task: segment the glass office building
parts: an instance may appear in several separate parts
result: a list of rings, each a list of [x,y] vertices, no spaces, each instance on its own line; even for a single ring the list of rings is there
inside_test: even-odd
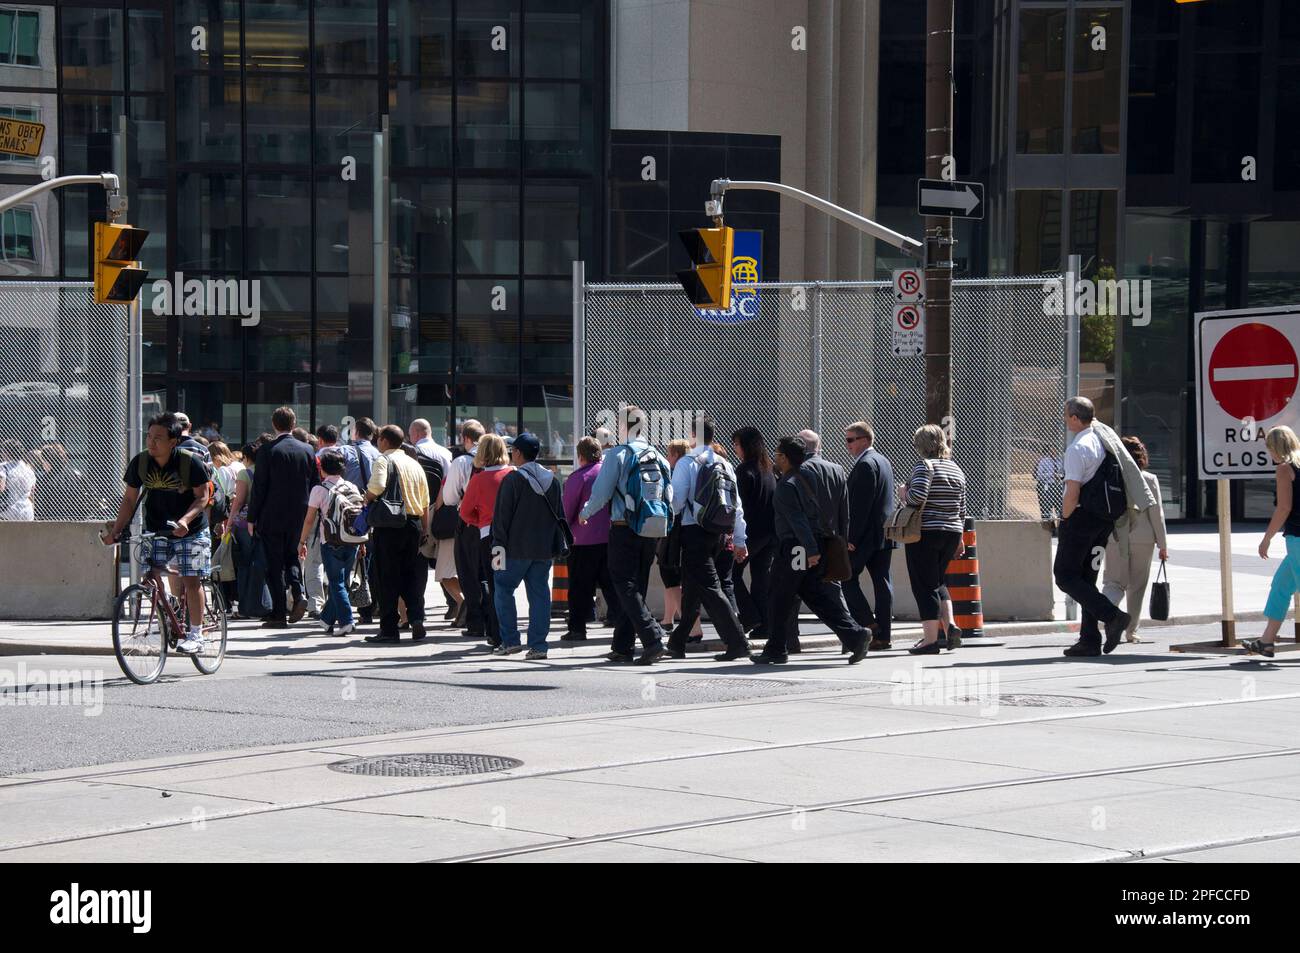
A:
[[[607,5],[597,0],[138,0],[0,4],[0,116],[39,120],[47,129],[40,160],[0,155],[0,195],[31,185],[52,162],[59,175],[112,170],[124,136],[130,222],[152,232],[142,254],[153,279],[256,278],[260,291],[261,322],[248,326],[237,317],[157,314],[150,284],[144,290],[146,392],[236,440],[268,430],[270,409],[287,402],[315,426],[371,413],[375,275],[375,134],[387,123],[389,351],[389,419],[403,423],[425,415],[438,430],[470,416],[503,433],[526,427],[567,445],[572,427],[570,292],[571,260],[582,258],[599,278],[603,237]],[[90,224],[106,215],[100,190],[64,189],[4,214],[0,222],[0,277],[88,277]]]

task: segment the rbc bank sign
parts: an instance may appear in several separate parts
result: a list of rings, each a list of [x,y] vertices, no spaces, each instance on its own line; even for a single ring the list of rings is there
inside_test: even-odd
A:
[[[700,319],[719,323],[738,324],[759,316],[759,291],[752,286],[762,278],[762,230],[735,230],[731,265],[732,281],[730,306],[727,310],[695,308]]]

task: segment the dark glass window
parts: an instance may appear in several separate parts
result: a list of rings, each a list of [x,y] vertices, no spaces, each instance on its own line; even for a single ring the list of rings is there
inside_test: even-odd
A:
[[[1300,189],[1300,62],[1278,63],[1277,97],[1274,126],[1276,138],[1275,150],[1277,171],[1274,180],[1276,189],[1290,191]]]
[[[1118,154],[1121,105],[1121,88],[1124,59],[1123,10],[1080,10],[1076,14],[1072,111],[1072,138],[1074,153]]]
[[[378,82],[359,78],[337,79],[320,78],[316,82],[316,161],[339,167],[341,175],[343,157],[352,156],[357,162],[358,172],[357,182],[362,181],[360,167],[370,165],[373,153],[373,134],[378,128]]]
[[[1029,154],[1061,154],[1064,144],[1065,48],[1066,11],[1025,9],[1021,11],[1017,111],[1017,152]]]
[[[1062,194],[1055,190],[1017,190],[1015,194],[1016,211],[1015,252],[1014,274],[1026,275],[1059,272],[1062,265],[1061,245],[1062,237]]]
[[[539,78],[592,79],[594,74],[593,58],[597,48],[594,36],[594,3],[590,0],[552,0],[545,4],[530,3],[525,20],[524,68],[526,76]]]
[[[392,321],[391,346],[392,370],[394,374],[448,374],[451,366],[452,282],[446,279],[418,278],[402,279],[392,281],[391,304]]]
[[[516,169],[519,161],[519,86],[514,82],[483,82],[458,83],[456,144],[457,164],[461,169]]]
[[[123,109],[122,97],[89,95],[64,95],[62,99],[63,147],[63,167],[60,174],[92,174],[114,168],[112,137]]]
[[[451,83],[444,81],[419,79],[394,81],[390,87],[389,96],[390,129],[393,145],[391,163],[393,167],[422,168],[449,168],[451,164],[451,122],[452,108]]]
[[[261,319],[259,324],[247,327],[247,366],[250,371],[300,372],[305,382],[311,369],[311,320],[310,279],[302,277],[259,276]],[[299,405],[305,415],[305,401]]]
[[[64,6],[62,13],[62,79],[64,87],[93,89],[97,91],[119,90],[123,88],[123,44],[122,15],[120,10],[72,7]]]
[[[176,77],[176,139],[177,157],[180,162],[231,163],[240,161],[240,86],[238,73],[209,73]]]
[[[458,425],[470,417],[479,420],[489,433],[504,435],[516,433],[520,399],[519,387],[513,380],[505,381],[458,381],[455,390],[455,424]]]
[[[518,348],[519,284],[517,280],[497,279],[476,279],[457,281],[456,369],[459,373],[481,375],[515,375],[518,369]]]
[[[265,0],[245,0],[245,62],[248,67],[256,69],[306,71],[309,65],[308,54],[308,23],[307,0]]]
[[[1134,51],[1130,61],[1128,114],[1129,132],[1127,143],[1129,172],[1136,174],[1170,174],[1174,172],[1176,156],[1171,144],[1176,141],[1177,107],[1178,41],[1176,37],[1165,38],[1143,37],[1134,32]]]
[[[530,280],[525,282],[525,316],[522,334],[522,371],[527,376],[564,378],[572,374],[572,281],[557,280],[549,281]]]
[[[1192,181],[1207,183],[1240,183],[1244,156],[1254,156],[1258,161],[1260,58],[1254,53],[1205,53],[1197,55],[1193,65],[1195,71],[1192,140]]]
[[[249,175],[247,182],[247,228],[248,268],[253,271],[308,271],[311,267],[311,222],[310,181],[300,175]]]
[[[128,10],[127,40],[128,44],[130,73],[129,81],[132,92],[163,92],[166,88],[165,51],[162,10]]]
[[[456,26],[456,53],[459,76],[464,77],[506,77],[519,75],[519,0],[476,0],[472,5],[459,5]]]
[[[461,274],[516,274],[519,267],[519,191],[517,182],[476,181],[461,179],[458,185],[457,204],[457,268]]]
[[[1108,274],[1100,274],[1103,278],[1114,278],[1117,259],[1118,224],[1117,217],[1117,192],[1108,190],[1075,190],[1070,192],[1070,250],[1080,256],[1084,276],[1094,277],[1109,268]]]
[[[569,83],[528,83],[525,87],[525,162],[528,169],[541,170],[590,171],[592,166],[593,120],[590,87]]]
[[[522,411],[524,429],[537,435],[542,443],[541,459],[572,461],[574,449],[573,400],[571,379],[557,379],[543,383],[526,383],[523,388]]]
[[[389,0],[390,71],[404,76],[447,77],[451,76],[451,0]]]
[[[128,133],[129,140],[128,159],[128,179],[133,180],[141,177],[163,181],[167,175],[167,133],[166,100],[159,96],[132,96],[128,102],[130,123]]]
[[[310,101],[307,75],[272,75],[263,73],[245,75],[246,101],[245,111],[247,127],[247,160],[251,163],[304,164],[310,162]]]
[[[135,185],[136,180],[128,178],[130,220],[135,226],[148,230],[149,236],[140,252],[140,259],[143,265],[150,273],[151,278],[160,278],[166,276],[167,226],[167,195],[164,189],[140,188]]]
[[[427,182],[415,180],[397,180],[392,182],[391,227],[391,245],[395,261],[393,273],[431,273],[450,274],[452,267],[452,191],[450,181]]]
[[[1196,20],[1195,42],[1197,51],[1228,50],[1256,47],[1261,43],[1261,13],[1264,5],[1257,2],[1224,2],[1220,0],[1198,3],[1195,8]],[[1288,2],[1279,6],[1289,6]]]
[[[198,69],[238,69],[240,50],[240,0],[174,0],[173,7],[175,62],[177,70]]]
[[[182,173],[177,178],[177,266],[184,270],[209,270],[238,272],[242,265],[241,189],[238,174]]]
[[[368,172],[360,172],[356,182],[342,181],[337,174],[321,175],[316,182],[316,218],[315,231],[317,272],[361,275],[368,282],[373,269],[372,224],[372,194]],[[367,186],[357,188],[363,181]]]
[[[524,272],[531,275],[571,275],[572,262],[580,258],[584,237],[590,242],[590,207],[584,207],[584,189],[577,185],[531,181],[526,184],[524,204]]]
[[[378,12],[376,0],[314,0],[315,22],[314,26],[316,71],[326,73],[377,73],[379,65],[378,40]]]

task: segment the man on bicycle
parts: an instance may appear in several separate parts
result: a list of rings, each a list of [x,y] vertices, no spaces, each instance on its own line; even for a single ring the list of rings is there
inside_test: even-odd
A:
[[[178,650],[187,654],[197,653],[202,647],[202,622],[204,611],[202,580],[210,573],[211,543],[206,510],[210,494],[211,470],[199,457],[177,447],[184,427],[173,413],[156,415],[149,422],[145,451],[132,460],[124,474],[125,490],[116,519],[104,539],[107,546],[116,543],[135,513],[142,489],[145,497],[145,530],[156,535],[141,553],[141,564],[148,568],[162,570],[172,563],[177,565],[190,619],[186,638],[177,645]]]

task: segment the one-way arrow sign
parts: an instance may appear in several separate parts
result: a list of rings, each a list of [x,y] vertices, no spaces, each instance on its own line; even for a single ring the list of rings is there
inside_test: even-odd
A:
[[[950,216],[977,219],[984,219],[984,193],[982,184],[973,182],[951,182],[943,180],[919,179],[918,184],[918,211],[920,215],[937,217]]]

